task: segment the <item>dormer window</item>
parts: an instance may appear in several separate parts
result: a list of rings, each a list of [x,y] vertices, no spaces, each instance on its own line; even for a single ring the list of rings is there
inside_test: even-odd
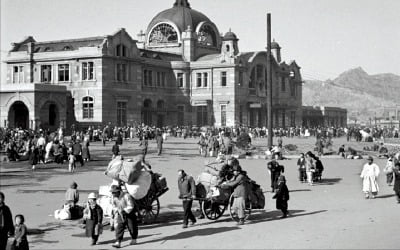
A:
[[[122,44],[120,44],[116,46],[116,56],[125,57],[127,57],[127,47]]]
[[[53,50],[49,47],[46,47],[44,50],[44,52],[49,52]]]
[[[216,35],[216,34],[212,26],[208,24],[203,24],[205,25],[202,25],[198,33],[198,42],[200,45],[214,47],[216,46],[216,40],[217,42]]]
[[[70,51],[71,49],[71,47],[69,46],[64,46],[63,50],[66,51]]]

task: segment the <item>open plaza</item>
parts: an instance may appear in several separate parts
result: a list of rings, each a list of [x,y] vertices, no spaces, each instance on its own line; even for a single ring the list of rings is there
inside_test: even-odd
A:
[[[270,187],[270,177],[267,170],[267,159],[240,159],[240,164],[250,177],[262,186],[266,200],[265,209],[253,209],[251,217],[240,227],[230,218],[228,210],[217,220],[199,219],[195,225],[182,230],[182,201],[178,198],[177,171],[183,169],[195,178],[203,171],[205,164],[216,158],[204,157],[199,155],[197,139],[168,137],[164,144],[164,153],[158,157],[155,141],[149,141],[149,149],[146,161],[152,166],[152,170],[162,174],[167,180],[169,191],[160,197],[160,212],[156,221],[150,224],[140,225],[137,245],[129,246],[129,237],[127,233],[121,245],[124,249],[182,249],[186,248],[199,249],[257,249],[268,248],[307,249],[311,248],[320,249],[336,248],[355,249],[397,249],[400,241],[396,221],[399,205],[396,201],[392,186],[386,185],[386,176],[382,171],[386,163],[386,159],[379,159],[372,153],[382,172],[378,179],[380,191],[375,199],[365,199],[362,190],[361,170],[367,159],[353,160],[341,158],[337,155],[325,156],[321,158],[325,168],[321,181],[311,186],[298,180],[297,154],[292,155],[286,160],[279,161],[285,168],[285,175],[290,193],[289,208],[290,216],[280,220],[281,212],[276,210]],[[81,220],[73,220],[59,221],[54,218],[54,211],[62,206],[66,190],[73,181],[77,182],[80,195],[79,204],[84,205],[90,192],[98,193],[100,185],[109,185],[112,180],[103,174],[111,157],[111,142],[103,146],[101,142],[93,142],[91,146],[92,159],[82,167],[78,167],[75,173],[68,172],[68,164],[39,164],[34,172],[28,162],[1,162],[0,173],[0,190],[6,194],[6,203],[11,209],[14,215],[20,213],[25,215],[28,232],[28,238],[31,249],[109,249],[114,241],[114,233],[109,230],[106,218],[102,224],[106,225],[97,245],[91,247],[89,241],[85,236]],[[283,137],[283,144],[297,144],[299,152],[306,152],[315,146],[315,138],[302,139]],[[120,147],[122,155],[127,158],[137,156],[140,152],[138,139],[131,141],[124,141]],[[340,145],[345,144],[359,150],[374,143],[360,142],[347,142],[345,137],[333,139],[333,150],[336,151]],[[266,149],[267,139],[257,138],[252,141],[254,146],[261,151]],[[198,203],[194,202],[193,208],[196,218],[200,213]]]

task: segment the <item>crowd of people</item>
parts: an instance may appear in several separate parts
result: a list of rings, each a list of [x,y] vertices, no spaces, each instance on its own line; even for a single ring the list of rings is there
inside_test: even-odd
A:
[[[109,125],[95,129],[90,126],[85,130],[79,130],[73,127],[67,141],[63,127],[54,132],[39,130],[1,129],[1,149],[5,151],[9,161],[20,161],[27,160],[35,171],[37,164],[46,164],[52,162],[59,164],[68,163],[68,171],[75,172],[77,162],[82,167],[92,159],[89,148],[92,141],[101,141],[104,146],[113,140],[112,159],[120,154],[120,146],[126,140],[137,138],[141,149],[143,164],[147,153],[149,140],[155,140],[157,144],[157,152],[160,156],[163,152],[163,144],[168,136],[199,138],[199,154],[203,156],[215,157],[228,156],[221,169],[217,187],[232,189],[234,200],[232,208],[239,218],[238,225],[244,225],[246,202],[249,196],[249,187],[250,179],[238,160],[232,156],[235,147],[247,149],[251,146],[251,141],[257,138],[268,136],[268,131],[264,128],[210,128],[204,129],[192,127],[171,127],[157,128],[144,125],[119,127]],[[369,129],[349,128],[300,128],[273,129],[274,136],[278,137],[277,145],[270,149],[271,159],[266,165],[271,180],[271,191],[276,202],[276,208],[282,211],[282,219],[290,215],[288,207],[289,191],[284,174],[286,168],[277,160],[282,160],[282,137],[304,137],[315,136],[317,155],[310,151],[301,154],[297,162],[299,181],[313,186],[314,182],[321,181],[324,168],[320,157],[323,153],[322,148],[329,146],[333,137],[346,136],[348,141],[354,138],[358,141],[365,139],[366,133],[375,140],[382,137],[399,137],[396,129],[391,130],[376,128]],[[116,241],[112,246],[120,249],[126,227],[131,237],[130,245],[136,245],[138,235],[138,223],[133,198],[121,189],[121,185],[111,185],[113,212],[110,223],[111,230],[115,232]],[[5,249],[8,237],[14,236],[13,249],[29,249],[24,215],[18,214],[13,222],[11,210],[5,205],[5,195],[0,191],[0,250]],[[188,228],[189,222],[194,225],[197,221],[192,211],[192,203],[196,198],[196,180],[181,168],[178,172],[178,182],[179,198],[182,199],[183,215],[183,228]],[[103,229],[103,211],[96,201],[98,197],[95,193],[90,193],[85,207],[82,212],[86,235],[91,238],[91,244],[96,246]],[[365,194],[365,198],[375,198],[379,191],[377,180],[380,173],[380,168],[374,161],[373,157],[369,156],[360,175],[363,181],[362,190]],[[400,153],[387,155],[388,159],[383,171],[386,175],[387,184],[393,186],[398,203],[400,203]],[[79,193],[75,181],[66,192],[64,206],[75,209],[79,200]],[[345,149],[343,144],[337,153],[345,157]]]

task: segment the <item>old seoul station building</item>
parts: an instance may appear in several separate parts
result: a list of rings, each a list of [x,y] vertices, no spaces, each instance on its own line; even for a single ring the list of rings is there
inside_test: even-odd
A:
[[[38,42],[31,36],[18,43],[13,43],[8,55],[3,62],[7,64],[7,81],[1,84],[0,95],[0,127],[45,128],[54,129],[61,125],[68,128],[74,123],[82,126],[112,124],[118,126],[124,126],[144,123],[153,126],[213,126],[220,127],[241,125],[255,127],[267,126],[267,91],[273,91],[273,126],[279,127],[298,126],[302,124],[302,80],[299,66],[293,61],[288,63],[281,61],[280,46],[274,41],[271,47],[273,55],[272,66],[273,90],[267,89],[267,51],[240,52],[239,39],[231,30],[221,34],[216,25],[205,15],[191,8],[188,0],[177,0],[172,7],[157,14],[149,24],[145,32],[140,32],[135,39],[123,28],[110,35],[75,39]]]

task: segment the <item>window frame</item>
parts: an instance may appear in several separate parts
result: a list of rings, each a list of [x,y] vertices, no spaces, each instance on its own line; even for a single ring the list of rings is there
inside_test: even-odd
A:
[[[176,76],[177,78],[177,87],[180,88],[184,88],[184,73],[182,72],[178,72]]]
[[[227,87],[227,71],[222,71],[220,72],[220,76],[221,86],[223,87]]]
[[[92,61],[85,61],[87,62],[82,62],[81,66],[82,68],[81,73],[81,77],[82,81],[91,81],[95,80],[95,71],[94,62]]]
[[[58,64],[57,70],[58,76],[58,82],[69,82],[71,81],[71,77],[70,72],[71,74],[70,68],[70,64]],[[60,80],[60,76],[61,76],[60,72],[63,72],[64,79],[62,80]],[[65,68],[63,69],[60,67],[66,67],[66,70]],[[67,75],[66,73],[67,71]],[[67,76],[67,80],[66,78]]]
[[[197,88],[201,88],[202,86],[202,73],[196,73],[196,86]]]
[[[82,119],[87,119],[85,120],[93,119],[94,117],[94,97],[92,96],[85,96],[83,97],[82,98]]]
[[[43,83],[51,83],[53,78],[53,68],[52,66],[54,65],[48,64],[44,64],[40,65],[40,82]],[[48,75],[46,75],[50,78],[46,80],[43,79],[44,73],[44,67],[47,68]]]

